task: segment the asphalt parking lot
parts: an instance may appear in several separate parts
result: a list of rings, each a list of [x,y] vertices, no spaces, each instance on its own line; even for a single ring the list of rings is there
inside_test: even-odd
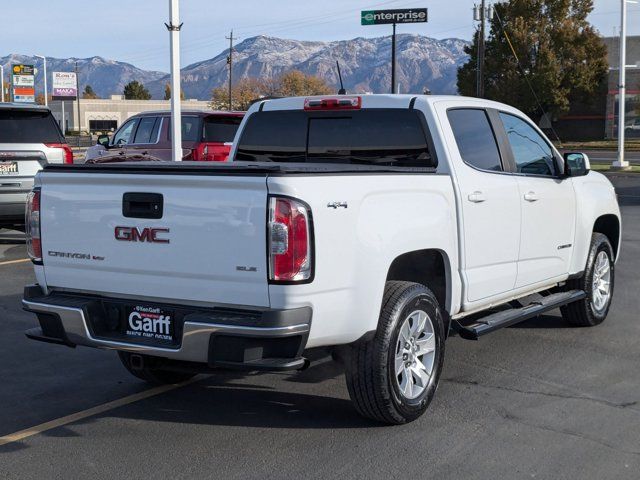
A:
[[[0,230],[0,436],[9,442],[0,446],[0,478],[313,478],[523,478],[640,479],[640,176],[614,176],[623,214],[623,246],[617,269],[614,303],[606,323],[591,329],[570,328],[556,312],[495,333],[475,343],[452,337],[448,343],[445,369],[438,393],[428,413],[414,423],[399,427],[380,426],[361,419],[350,405],[340,366],[324,358],[303,373],[238,375],[231,373],[200,377],[194,382],[177,388],[154,390],[126,373],[114,353],[82,348],[73,349],[26,340],[22,331],[35,325],[35,317],[21,310],[20,301],[23,284],[34,282],[21,234]],[[39,434],[12,435],[33,427]]]

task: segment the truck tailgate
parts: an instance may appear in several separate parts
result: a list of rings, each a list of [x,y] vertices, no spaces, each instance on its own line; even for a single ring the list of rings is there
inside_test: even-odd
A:
[[[39,176],[42,187],[41,216],[44,273],[48,287],[136,298],[149,297],[169,303],[198,302],[218,304],[269,306],[266,248],[267,190],[265,176],[144,174],[105,174],[44,172]],[[132,218],[123,214],[123,200],[125,193],[142,193],[162,195],[162,218]]]

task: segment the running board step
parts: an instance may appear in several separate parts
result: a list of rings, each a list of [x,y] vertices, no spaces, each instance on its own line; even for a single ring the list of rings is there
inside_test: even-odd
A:
[[[469,325],[462,325],[458,320],[454,320],[452,325],[462,338],[472,340],[476,340],[480,337],[502,328],[511,326],[549,311],[565,305],[586,298],[586,293],[581,290],[572,290],[570,291],[551,294],[520,308],[516,308],[497,312],[477,320],[473,323]]]

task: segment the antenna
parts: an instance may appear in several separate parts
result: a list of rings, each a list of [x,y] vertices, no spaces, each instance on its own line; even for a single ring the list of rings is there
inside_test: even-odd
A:
[[[339,95],[345,95],[346,93],[346,91],[343,84],[340,67],[339,62],[340,61],[336,60],[337,71],[338,73],[340,84],[340,88],[338,92]]]

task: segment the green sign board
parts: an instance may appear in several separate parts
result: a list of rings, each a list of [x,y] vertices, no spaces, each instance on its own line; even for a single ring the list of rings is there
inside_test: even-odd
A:
[[[403,9],[377,10],[361,11],[361,25],[399,24],[414,23],[424,23],[428,21],[427,8],[418,8],[414,9]]]

